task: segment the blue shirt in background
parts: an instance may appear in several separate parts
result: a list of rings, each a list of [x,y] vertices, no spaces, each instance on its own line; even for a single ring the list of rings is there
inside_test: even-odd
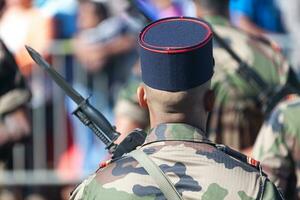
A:
[[[281,18],[281,14],[276,3],[276,0],[230,0],[230,10],[231,20],[233,24],[237,24],[238,18],[242,15],[247,17],[254,23],[258,26],[268,31],[272,32],[281,33],[285,33],[285,30],[284,25]]]

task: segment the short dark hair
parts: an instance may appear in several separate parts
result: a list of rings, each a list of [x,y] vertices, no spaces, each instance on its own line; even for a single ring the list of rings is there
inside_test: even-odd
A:
[[[196,0],[194,1],[198,2],[201,7],[210,11],[212,11],[219,14],[226,14],[228,10],[228,8],[229,0]]]

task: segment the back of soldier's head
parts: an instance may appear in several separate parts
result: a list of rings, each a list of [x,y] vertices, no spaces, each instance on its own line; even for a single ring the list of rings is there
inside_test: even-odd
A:
[[[208,81],[201,85],[194,88],[183,91],[173,92],[164,91],[160,90],[154,89],[146,85],[144,86],[147,94],[148,104],[157,110],[161,112],[168,113],[190,113],[195,111],[199,112],[200,111],[206,112],[204,110],[204,96],[206,92],[210,89],[210,81]]]
[[[161,20],[154,22],[143,29],[139,38],[142,75],[142,79],[145,85],[148,104],[151,104],[154,109],[170,113],[181,112],[185,112],[193,108],[197,105],[201,107],[203,94],[210,88],[210,80],[213,74],[213,70],[214,62],[212,54],[212,32],[209,25],[205,22],[194,18],[176,17]]]

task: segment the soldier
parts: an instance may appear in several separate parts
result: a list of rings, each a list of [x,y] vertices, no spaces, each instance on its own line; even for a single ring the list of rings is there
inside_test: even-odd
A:
[[[299,163],[300,159],[300,125],[299,121],[300,109],[300,95],[293,95],[281,102],[272,112],[269,118],[265,121],[263,126],[259,133],[253,149],[253,154],[256,158],[261,160],[263,167],[270,178],[274,183],[282,189],[287,198],[292,200],[296,199],[300,199],[300,167]],[[299,57],[300,47],[300,39],[299,35],[300,25],[299,21],[300,17],[299,12],[300,6],[300,2],[296,0],[286,0],[288,1],[279,2],[282,7],[286,22],[287,25],[292,37],[294,46],[293,57],[293,69],[298,76],[294,77],[300,80],[300,61]]]
[[[300,98],[295,96],[293,98],[283,102],[276,108],[265,122],[256,140],[253,151],[253,155],[262,162],[262,165],[265,171],[273,182],[282,189],[287,199],[300,199],[300,171],[299,167],[300,153],[300,126],[299,122],[300,106]]]
[[[223,143],[236,149],[251,153],[251,148],[254,143],[259,130],[263,122],[264,116],[261,103],[257,98],[261,92],[267,92],[267,87],[262,91],[261,89],[249,84],[249,81],[242,77],[237,71],[240,63],[233,59],[227,51],[216,41],[214,45],[215,64],[216,62],[215,73],[212,82],[216,97],[215,105],[209,121],[209,138],[218,143]],[[224,40],[242,60],[250,66],[257,74],[261,78],[267,83],[268,89],[274,89],[276,85],[284,84],[286,76],[285,75],[288,68],[288,64],[279,51],[271,47],[266,41],[262,42],[238,30],[231,26],[228,20],[228,4],[229,0],[195,0],[198,10],[198,16],[211,23],[216,33],[221,36]]]
[[[208,24],[196,18],[174,17],[156,21],[145,27],[141,33],[139,38],[143,84],[137,89],[139,104],[149,110],[151,130],[141,148],[132,152],[101,167],[97,172],[75,189],[70,199],[111,199],[115,200],[138,199],[192,199],[282,199],[275,186],[260,172],[256,168],[229,155],[220,150],[206,138],[205,134],[207,115],[213,104],[213,97],[210,87],[210,80],[213,74],[214,59],[212,53],[212,32]]]

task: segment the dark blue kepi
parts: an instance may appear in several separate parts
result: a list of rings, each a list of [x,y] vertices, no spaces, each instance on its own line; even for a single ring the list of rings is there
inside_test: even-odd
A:
[[[173,17],[159,20],[152,23],[145,27],[140,34],[139,39],[141,62],[143,82],[151,88],[167,91],[175,92],[190,89],[198,86],[210,80],[213,74],[214,60],[212,50],[212,39],[213,35],[210,26],[205,22],[196,18],[184,17]]]

